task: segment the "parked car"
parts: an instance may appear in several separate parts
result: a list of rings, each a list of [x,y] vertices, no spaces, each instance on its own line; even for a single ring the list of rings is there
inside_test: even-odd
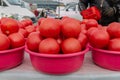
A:
[[[0,18],[3,17],[10,17],[11,16],[15,18],[16,19],[21,20],[25,18],[30,18],[34,23],[36,21],[36,17],[35,16],[31,11],[26,8],[22,8],[20,5],[22,4],[19,2],[21,0],[0,0]]]
[[[63,7],[64,6],[58,6],[56,10],[56,14],[60,15],[58,16],[61,17],[66,16],[80,20],[82,20],[83,19],[79,11],[78,7],[78,3],[72,2],[74,3],[70,3]]]

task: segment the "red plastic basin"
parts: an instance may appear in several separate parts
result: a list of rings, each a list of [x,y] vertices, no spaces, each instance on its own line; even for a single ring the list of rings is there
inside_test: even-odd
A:
[[[57,74],[55,75],[62,74],[67,74],[78,70],[82,66],[84,58],[85,53],[90,49],[88,48],[87,47],[84,51],[70,54],[60,54],[56,55],[52,54],[54,55],[39,53],[33,52],[29,50],[28,50],[27,46],[25,49],[27,53],[29,53],[33,67],[38,71],[43,72],[49,74]]]
[[[24,46],[21,47],[9,50],[0,51],[0,71],[6,70],[17,66],[22,63],[24,56]]]
[[[101,49],[93,48],[93,47],[89,45],[90,49],[91,47],[92,53],[92,58],[94,63],[101,67],[112,70],[120,70],[120,52],[114,51],[110,51]]]

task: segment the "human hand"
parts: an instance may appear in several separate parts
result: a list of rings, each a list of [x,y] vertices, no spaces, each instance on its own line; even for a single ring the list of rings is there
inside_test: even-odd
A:
[[[103,8],[102,13],[104,16],[109,16],[107,17],[113,16],[116,12],[116,8],[110,7],[105,7],[107,8]]]

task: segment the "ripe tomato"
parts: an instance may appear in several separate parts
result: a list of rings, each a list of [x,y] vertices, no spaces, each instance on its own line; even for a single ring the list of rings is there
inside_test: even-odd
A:
[[[86,32],[87,36],[92,36],[90,35],[95,31],[99,29],[95,27],[91,27],[93,28],[88,29],[87,34]],[[90,37],[88,37],[88,38],[89,38]]]
[[[27,24],[26,20],[22,20],[20,22],[23,26],[24,29],[27,25],[28,27],[28,22]]]
[[[19,28],[17,21],[11,18],[5,18],[1,20],[1,31],[5,34],[7,35],[18,32]]]
[[[62,22],[61,20],[62,24],[69,23],[75,23],[73,22],[77,23],[76,22],[80,24],[81,22],[79,20],[72,18],[68,18],[70,17],[62,19]]]
[[[23,35],[25,39],[26,37],[27,39],[28,34],[29,34],[25,29],[21,28],[20,28],[18,32],[19,33]]]
[[[66,54],[73,53],[81,51],[82,47],[81,49],[81,45],[79,41],[75,38],[68,38],[63,41],[61,46],[62,48],[63,53]]]
[[[88,37],[90,45],[96,48],[104,48],[108,45],[110,38],[108,32],[104,30],[101,30],[97,29],[99,30],[94,30]]]
[[[111,38],[120,38],[120,23],[116,22],[112,22],[114,23],[110,23],[108,26],[107,30]]]
[[[66,37],[78,37],[81,31],[81,29],[80,25],[77,21],[73,20],[74,21],[67,22],[63,24],[62,22],[62,28],[61,26],[62,30],[62,34]]]
[[[27,32],[29,34],[36,31],[36,27],[35,29],[34,25],[30,25],[26,27],[25,28],[25,29]]]
[[[10,41],[8,37],[5,35],[1,33],[0,34],[0,52],[1,50],[5,50],[9,49],[10,45]]]
[[[114,51],[120,51],[120,38],[113,38],[115,39],[111,39],[108,46],[108,49]]]
[[[38,20],[38,25],[40,25],[42,21],[43,21],[47,18],[41,18],[39,19]]]
[[[88,21],[88,19],[83,19],[81,22],[81,24],[86,24]]]
[[[19,33],[13,33],[9,35],[8,38],[10,39],[11,47],[11,48],[15,48],[20,47],[25,45],[25,41],[24,36]]]
[[[41,41],[42,41],[42,37],[41,37],[39,32],[33,32],[31,33],[30,33],[27,39],[26,43],[29,50],[33,51],[38,52],[38,48]]]
[[[26,19],[26,21],[28,24],[29,25],[33,25],[33,23],[31,19]]]
[[[82,49],[86,49],[85,48],[88,42],[87,36],[83,33],[80,33],[78,39],[81,45]]]
[[[81,33],[87,34],[86,24],[85,26],[85,24],[81,24],[80,26],[81,28]]]
[[[56,40],[52,38],[47,38],[43,40],[42,40],[40,44],[39,45],[39,51],[40,53],[49,54],[58,54],[60,50],[60,47]]]
[[[57,21],[57,20],[50,18],[45,19],[41,24],[40,23],[39,30],[42,36],[47,37],[58,37],[60,33],[61,29],[60,23],[59,25]]]
[[[93,19],[89,19],[86,23],[86,28],[88,29],[92,27],[98,27],[98,22],[97,21]]]

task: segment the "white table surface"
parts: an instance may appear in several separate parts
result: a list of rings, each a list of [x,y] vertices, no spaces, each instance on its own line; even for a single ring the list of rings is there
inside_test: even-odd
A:
[[[96,65],[92,62],[91,56],[90,54],[92,53],[88,52],[85,56],[85,59],[83,64],[81,68],[76,72],[66,75],[50,75],[39,72],[36,71],[32,66],[30,61],[29,56],[28,54],[25,54],[25,58],[22,64],[17,67],[16,67],[12,69],[1,72],[0,73],[0,80],[120,80],[120,71],[113,71],[102,68]]]

